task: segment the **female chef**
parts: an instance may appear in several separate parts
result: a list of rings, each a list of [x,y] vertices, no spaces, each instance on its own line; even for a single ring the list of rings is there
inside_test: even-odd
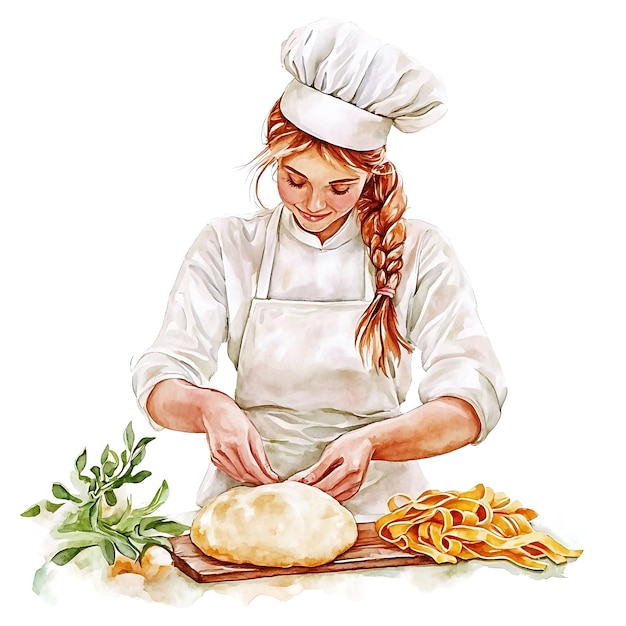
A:
[[[294,76],[268,117],[266,145],[256,162],[257,178],[270,169],[275,173],[281,205],[248,216],[220,218],[208,223],[188,252],[171,293],[163,326],[154,344],[134,363],[133,384],[138,402],[155,427],[206,433],[212,461],[198,494],[198,505],[235,485],[272,483],[291,478],[318,487],[342,502],[362,521],[387,513],[386,500],[398,491],[417,496],[427,487],[417,461],[482,441],[498,421],[506,393],[499,365],[481,325],[471,287],[448,241],[431,224],[402,218],[407,204],[398,175],[384,148],[391,125],[405,132],[416,132],[441,118],[445,112],[444,88],[435,76],[394,46],[384,45],[350,23],[322,20],[294,31],[282,45],[283,66]],[[217,351],[223,342],[238,373],[234,398],[211,388],[210,380],[217,368]],[[400,410],[412,380],[411,360],[414,355],[421,359],[420,406]]]

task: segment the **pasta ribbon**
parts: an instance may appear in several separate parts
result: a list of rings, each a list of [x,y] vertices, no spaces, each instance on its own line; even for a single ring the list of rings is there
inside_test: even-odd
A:
[[[502,559],[532,570],[543,571],[547,568],[546,558],[556,564],[563,564],[570,558],[578,558],[583,550],[571,550],[562,545],[547,534],[534,529],[530,522],[538,516],[533,509],[524,508],[518,501],[513,501],[505,494],[479,484],[466,492],[427,490],[415,499],[403,494],[396,494],[388,500],[389,513],[382,516],[376,521],[375,528],[382,539],[403,549],[427,555],[437,563],[456,563],[458,559],[467,560],[475,558],[489,560]]]

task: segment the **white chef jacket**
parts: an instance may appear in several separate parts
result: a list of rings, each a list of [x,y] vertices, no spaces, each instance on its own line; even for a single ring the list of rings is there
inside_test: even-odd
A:
[[[475,298],[467,277],[447,239],[432,224],[408,218],[402,278],[394,299],[400,325],[421,360],[422,372],[399,367],[396,385],[400,402],[404,401],[412,378],[420,378],[418,392],[422,403],[444,396],[458,397],[471,403],[480,419],[481,429],[476,443],[482,441],[498,422],[507,392],[500,366],[477,314]],[[218,349],[226,341],[228,354],[236,369],[243,334],[256,285],[271,209],[242,217],[224,217],[213,220],[201,232],[187,254],[170,295],[163,325],[154,344],[133,364],[133,387],[140,407],[147,417],[146,402],[153,387],[163,379],[178,378],[200,387],[210,387],[210,381],[217,368]],[[322,244],[317,236],[302,229],[289,211],[284,210],[281,217],[276,255],[269,288],[269,297],[278,299],[320,301],[353,300],[361,297],[364,278],[363,244],[357,215],[355,211],[336,233]]]

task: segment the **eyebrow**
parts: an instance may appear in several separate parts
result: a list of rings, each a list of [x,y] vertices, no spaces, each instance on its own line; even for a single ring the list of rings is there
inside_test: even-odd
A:
[[[355,177],[353,178],[338,179],[329,182],[330,185],[345,183],[358,182],[359,178]],[[309,179],[307,177],[296,169],[286,165],[283,166],[284,168],[307,180]]]

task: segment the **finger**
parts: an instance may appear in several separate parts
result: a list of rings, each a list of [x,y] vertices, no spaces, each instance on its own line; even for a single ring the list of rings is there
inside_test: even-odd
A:
[[[246,454],[247,448],[244,440],[244,446],[240,442],[220,443],[214,443],[209,433],[207,435],[213,463],[220,469],[239,482],[248,482],[257,485],[277,481],[279,477],[265,476],[250,453]]]
[[[346,490],[354,488],[358,489],[362,482],[365,472],[365,470],[358,465],[352,465],[345,463],[336,466],[316,482],[312,485],[330,494],[334,497]]]
[[[253,435],[249,438],[250,446],[250,450],[258,468],[262,471],[266,478],[267,478],[272,482],[280,481],[280,477],[273,470],[270,465],[265,452],[262,441],[260,436],[256,432],[250,434]]]
[[[222,456],[212,456],[211,459],[215,467],[229,476],[239,482],[251,482],[250,477],[241,467],[234,464],[229,458]]]
[[[235,445],[228,446],[224,445],[218,445],[214,447],[210,445],[211,454],[211,458],[215,466],[226,473],[232,478],[240,482],[247,482],[257,485],[267,481],[261,481],[252,473],[248,469],[245,463],[241,460],[238,449]]]
[[[256,485],[262,484],[253,474],[249,472],[236,455],[219,454],[212,456],[212,461],[216,467],[227,474],[232,478],[239,482],[250,483]]]
[[[237,461],[247,474],[252,477],[255,484],[265,484],[277,482],[279,478],[271,473],[268,474],[266,470],[261,466],[249,448],[242,446],[235,453],[237,457]]]
[[[263,474],[260,469],[252,459],[252,457],[240,454],[239,452],[234,452],[236,457],[233,461],[240,471],[240,475],[246,478],[246,481],[256,485],[266,484],[272,481]]]
[[[292,481],[299,482],[303,482],[302,479],[307,476],[309,472],[309,468],[306,469],[301,471],[287,478],[287,480]]]
[[[310,467],[295,474],[289,480],[296,480],[305,484],[317,486],[318,482],[327,475],[332,472],[337,468],[341,466],[343,462],[343,458],[337,458],[329,455],[327,456],[322,456],[318,462]]]
[[[337,496],[347,491],[353,490],[356,492],[359,488],[361,484],[360,477],[332,473],[312,486],[314,486],[337,498]]]
[[[357,494],[360,488],[360,484],[351,488],[336,494],[331,494],[337,501],[342,502],[348,500]]]

